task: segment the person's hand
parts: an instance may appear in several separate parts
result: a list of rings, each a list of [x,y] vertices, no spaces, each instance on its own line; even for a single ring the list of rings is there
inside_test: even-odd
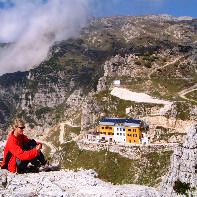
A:
[[[37,151],[38,150],[42,149],[42,144],[38,144],[36,147]]]
[[[41,150],[42,148],[42,143],[38,143],[40,142],[37,143],[41,146]]]

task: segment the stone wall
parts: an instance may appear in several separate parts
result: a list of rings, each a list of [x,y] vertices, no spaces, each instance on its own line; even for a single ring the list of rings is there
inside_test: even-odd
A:
[[[88,141],[84,140],[80,140],[76,142],[81,150],[82,149],[93,151],[96,151],[107,150],[111,152],[119,153],[122,156],[131,159],[140,159],[142,154],[150,153],[150,152],[169,151],[173,151],[177,144],[161,144],[155,145],[157,144],[145,145],[121,145],[117,144],[115,145],[93,142]]]

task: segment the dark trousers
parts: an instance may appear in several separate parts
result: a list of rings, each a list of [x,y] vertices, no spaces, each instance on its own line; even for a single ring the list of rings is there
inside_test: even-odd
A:
[[[35,158],[31,160],[21,160],[17,158],[16,160],[17,168],[19,173],[24,172],[26,172],[28,163],[30,163],[35,167],[40,167],[42,165],[46,164],[46,161],[44,156],[42,152],[40,150],[40,154]],[[36,147],[37,144],[35,140],[31,139],[33,140],[31,140],[27,143],[22,146],[22,149],[28,151],[26,150],[30,150]]]

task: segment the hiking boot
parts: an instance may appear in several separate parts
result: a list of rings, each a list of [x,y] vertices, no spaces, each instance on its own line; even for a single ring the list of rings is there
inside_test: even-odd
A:
[[[46,164],[39,167],[39,172],[43,172],[56,171],[60,170],[60,166],[58,166],[60,165],[56,166],[49,164],[49,162],[46,163]]]
[[[39,172],[43,172],[52,171],[54,170],[52,164],[51,166],[47,160],[46,164],[39,167]]]

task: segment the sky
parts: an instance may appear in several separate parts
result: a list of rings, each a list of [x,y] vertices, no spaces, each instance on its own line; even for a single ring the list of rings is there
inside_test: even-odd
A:
[[[47,58],[50,47],[57,41],[65,40],[69,38],[78,37],[81,29],[86,25],[90,16],[100,17],[118,15],[134,15],[159,14],[167,14],[175,16],[191,16],[197,19],[197,14],[196,10],[197,6],[197,0],[0,0],[0,43],[13,43],[3,48],[0,46],[0,75],[11,72],[28,70],[37,65]]]
[[[190,16],[196,18],[197,18],[197,0],[84,0],[93,6],[91,6],[91,15],[96,16],[102,17],[103,16],[124,15],[136,15],[157,14],[167,14],[175,16]],[[27,2],[32,0],[0,0],[0,9],[5,9],[15,5],[13,4],[16,2],[22,2],[26,1]],[[35,2],[40,3],[45,3],[49,0],[35,0]],[[65,2],[68,0],[64,0],[61,2]],[[57,0],[52,0],[55,1]]]
[[[93,2],[96,2],[98,8],[94,14],[98,16],[102,16],[123,15],[137,15],[156,14],[167,14],[175,16],[190,16],[196,18],[197,18],[197,0],[97,0],[99,1],[93,0]]]

